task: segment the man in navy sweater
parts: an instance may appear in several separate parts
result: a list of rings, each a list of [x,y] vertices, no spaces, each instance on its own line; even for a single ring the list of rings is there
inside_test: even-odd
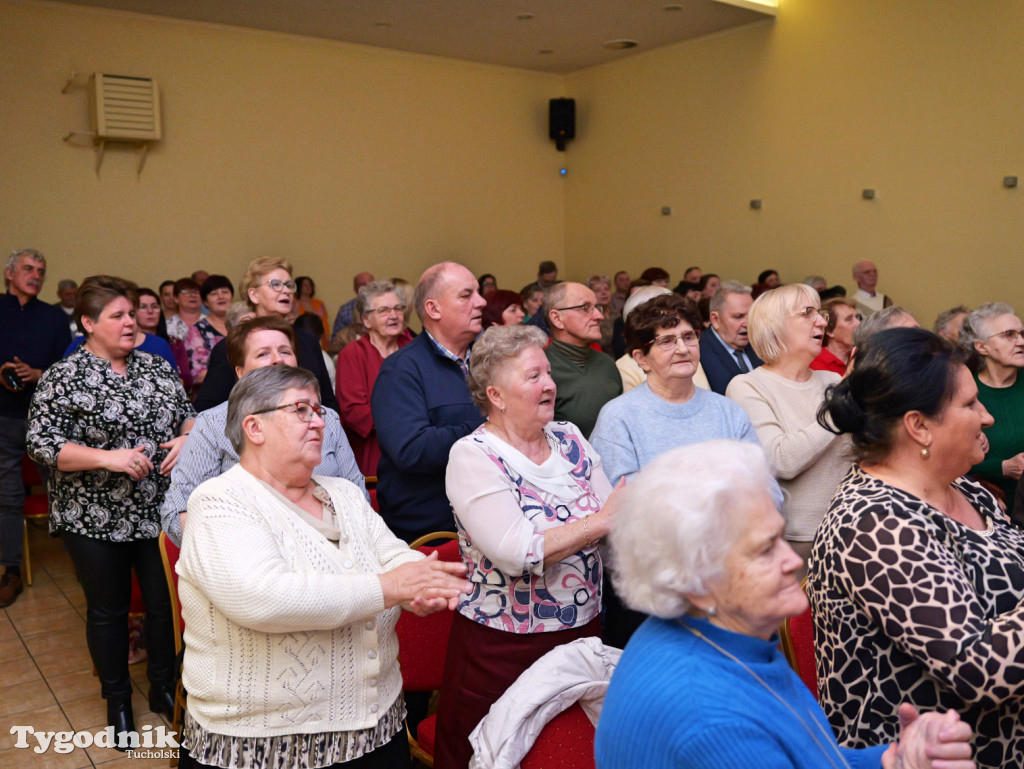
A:
[[[425,332],[385,359],[371,394],[371,405],[381,453],[379,464],[377,494],[382,517],[397,536],[409,542],[425,533],[456,528],[445,489],[445,472],[451,447],[460,438],[472,432],[485,420],[474,404],[466,382],[470,345],[481,330],[481,314],[486,302],[478,292],[476,277],[462,265],[446,261],[428,268],[420,278],[415,295],[415,308]]]
[[[24,486],[21,473],[29,407],[36,384],[45,369],[61,358],[71,339],[67,318],[60,308],[41,301],[37,298],[45,278],[46,262],[42,254],[32,249],[22,249],[11,254],[5,265],[4,275],[7,291],[0,299],[0,371],[3,375],[3,385],[0,389],[0,562],[5,568],[0,584],[0,607],[10,606],[23,590],[20,568],[22,559]]]

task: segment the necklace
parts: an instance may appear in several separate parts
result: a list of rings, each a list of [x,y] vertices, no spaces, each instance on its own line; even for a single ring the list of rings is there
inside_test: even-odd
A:
[[[742,668],[783,705],[800,723],[835,769],[842,767],[851,769],[834,742],[834,738],[825,731],[818,720],[812,717],[812,722],[816,727],[832,750],[827,750],[820,740],[815,732],[790,704],[741,660],[694,628],[686,625],[677,618],[676,622],[682,627],[709,645],[727,658],[736,663]],[[839,760],[839,764],[833,759],[833,753]]]

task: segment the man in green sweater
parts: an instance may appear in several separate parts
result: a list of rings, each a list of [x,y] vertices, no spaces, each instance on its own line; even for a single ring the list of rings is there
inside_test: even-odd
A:
[[[554,414],[556,420],[573,422],[588,438],[604,404],[622,393],[622,381],[612,357],[590,346],[600,342],[603,314],[598,306],[594,292],[583,284],[564,282],[551,287],[545,296],[543,310],[552,338],[546,353],[557,389]]]

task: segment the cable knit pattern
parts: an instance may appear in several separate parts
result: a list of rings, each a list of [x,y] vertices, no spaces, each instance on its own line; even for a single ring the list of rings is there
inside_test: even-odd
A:
[[[356,486],[342,479],[314,476],[314,480],[331,494],[342,536],[337,548],[294,513],[286,500],[238,465],[199,486],[188,501],[189,516],[178,566],[186,648],[183,678],[191,716],[207,731],[232,736],[272,736],[373,728],[401,693],[395,627],[400,609],[385,610],[378,574],[421,557],[390,532]]]

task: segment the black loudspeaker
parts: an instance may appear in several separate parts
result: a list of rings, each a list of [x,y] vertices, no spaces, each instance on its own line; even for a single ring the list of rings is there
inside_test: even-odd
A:
[[[549,106],[549,137],[555,141],[558,151],[565,151],[567,141],[575,137],[575,100],[568,98],[550,99]]]

